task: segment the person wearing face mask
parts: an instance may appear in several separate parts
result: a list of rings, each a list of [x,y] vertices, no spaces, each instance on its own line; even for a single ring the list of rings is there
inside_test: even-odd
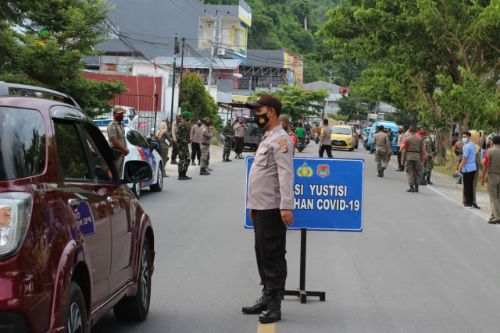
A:
[[[286,230],[293,222],[294,196],[293,187],[294,183],[293,144],[289,136],[282,127],[279,120],[282,103],[273,96],[263,95],[255,102],[246,104],[250,108],[256,110],[255,115],[256,124],[265,132],[255,154],[255,158],[250,170],[248,182],[248,195],[247,206],[250,210],[250,217],[254,225],[255,239],[255,248],[258,270],[263,288],[261,298],[252,305],[243,307],[241,311],[245,314],[260,314],[259,319],[260,323],[272,323],[281,319],[281,301],[284,294],[285,282],[287,275],[287,263],[285,258],[286,248]]]
[[[195,126],[194,124],[191,128],[190,134],[191,144],[191,159],[193,167],[195,164],[195,159],[199,160],[198,161],[198,165],[200,165],[201,159],[201,146],[200,146],[202,138],[201,136],[202,130],[202,121],[198,120]]]
[[[474,143],[470,141],[471,136],[470,132],[467,131],[462,133],[463,152],[463,156],[455,174],[462,173],[463,179],[464,206],[467,208],[473,208],[473,189],[474,178],[477,170],[476,163],[476,148]]]
[[[116,107],[113,111],[113,121],[109,124],[107,128],[107,132],[109,143],[111,148],[116,151],[121,152],[121,155],[115,161],[115,165],[118,172],[121,178],[123,170],[123,165],[125,156],[129,154],[125,138],[125,133],[124,126],[122,122],[124,118],[124,114],[125,110],[121,107]]]
[[[294,145],[295,146],[297,142],[297,138],[295,134],[292,130],[291,127],[291,123],[289,119],[286,115],[280,115],[279,118],[281,125],[285,131],[286,132],[288,133]]]

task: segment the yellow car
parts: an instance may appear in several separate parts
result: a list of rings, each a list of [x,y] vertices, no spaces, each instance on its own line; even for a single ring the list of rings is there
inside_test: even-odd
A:
[[[354,151],[354,135],[351,126],[345,125],[338,125],[336,126],[332,126],[332,130],[331,139],[332,148],[339,149],[349,149],[349,151]]]

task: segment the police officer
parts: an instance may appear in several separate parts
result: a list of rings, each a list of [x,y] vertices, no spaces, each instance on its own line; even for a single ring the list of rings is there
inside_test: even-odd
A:
[[[500,135],[493,136],[493,147],[487,150],[484,161],[484,167],[480,178],[482,186],[484,185],[485,179],[486,174],[488,174],[488,184],[487,188],[490,200],[491,210],[491,216],[489,220],[490,224],[500,223]]]
[[[125,138],[125,133],[124,126],[122,122],[124,118],[124,114],[125,110],[121,107],[116,107],[113,111],[113,121],[109,124],[107,128],[107,132],[109,143],[111,148],[116,151],[121,152],[121,155],[115,161],[115,165],[121,179],[123,169],[123,165],[125,156],[129,154]]]
[[[384,177],[384,171],[387,166],[392,152],[391,141],[387,133],[384,132],[384,127],[385,126],[381,125],[377,127],[377,132],[374,136],[374,141],[376,148],[375,160],[377,164],[378,177]]]
[[[192,178],[187,176],[187,171],[190,164],[189,148],[188,145],[190,141],[190,134],[188,126],[188,122],[191,116],[191,113],[185,110],[182,114],[181,119],[177,126],[176,139],[179,159],[178,166],[178,180],[188,180]]]
[[[209,158],[209,154],[210,144],[213,136],[211,128],[212,127],[210,118],[205,118],[203,122],[204,122],[203,128],[201,134],[201,158],[200,171],[200,175],[210,175],[208,168]]]
[[[419,172],[422,162],[424,158],[424,147],[422,139],[416,135],[416,129],[412,126],[409,130],[409,136],[404,140],[402,148],[402,157],[403,163],[406,168],[406,172],[408,181],[410,188],[406,191],[411,192],[418,192],[418,188],[420,181]]]
[[[259,319],[261,323],[271,323],[281,319],[281,300],[284,293],[285,282],[287,275],[287,263],[285,258],[286,246],[286,228],[293,223],[294,194],[293,189],[294,180],[293,157],[293,145],[289,136],[280,125],[279,116],[281,109],[281,102],[273,96],[263,95],[255,102],[246,104],[250,108],[256,110],[255,116],[256,122],[265,132],[255,154],[255,159],[251,168],[248,183],[248,199],[247,206],[250,210],[250,216],[253,222],[255,234],[255,247],[257,264],[263,290],[261,297],[254,305],[242,307],[243,314],[260,314]]]

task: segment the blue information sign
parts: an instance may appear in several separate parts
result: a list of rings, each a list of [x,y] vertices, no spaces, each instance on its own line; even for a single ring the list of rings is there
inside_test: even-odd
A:
[[[294,217],[294,224],[288,229],[300,229],[338,231],[362,231],[363,193],[363,181],[364,161],[359,159],[327,159],[294,157],[295,182],[294,187],[295,200]],[[247,158],[247,169],[246,176],[248,185],[249,172],[254,158],[251,156]],[[253,227],[249,217],[249,211],[247,207],[245,225],[247,229]]]

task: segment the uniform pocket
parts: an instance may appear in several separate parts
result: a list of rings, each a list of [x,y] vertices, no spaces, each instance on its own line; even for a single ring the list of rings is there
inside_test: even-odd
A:
[[[267,166],[268,162],[268,149],[270,148],[266,148],[258,151],[255,157],[255,161],[256,165],[263,166]]]

